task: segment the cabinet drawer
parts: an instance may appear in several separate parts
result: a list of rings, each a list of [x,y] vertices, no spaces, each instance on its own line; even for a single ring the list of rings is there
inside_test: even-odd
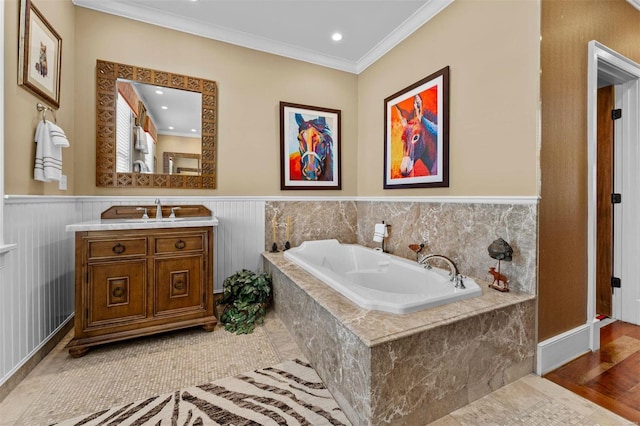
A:
[[[203,251],[205,244],[205,234],[192,234],[190,235],[181,235],[162,237],[155,237],[155,254],[169,253],[186,252]]]
[[[143,256],[147,254],[147,239],[143,237],[138,238],[107,239],[103,240],[90,240],[87,242],[88,248],[88,258],[92,260],[102,258],[111,258],[137,256]]]

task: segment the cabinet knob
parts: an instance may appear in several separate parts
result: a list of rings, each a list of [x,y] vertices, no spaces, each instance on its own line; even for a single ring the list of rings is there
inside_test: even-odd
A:
[[[186,247],[186,242],[180,239],[175,244],[176,249],[182,249]]]
[[[115,298],[119,298],[123,296],[124,294],[124,289],[121,287],[117,287],[113,290],[112,294]]]
[[[121,254],[125,251],[126,247],[120,243],[118,242],[112,247],[112,251],[116,254]]]
[[[185,287],[185,283],[182,281],[176,281],[175,283],[174,281],[173,287],[177,290],[183,290]]]

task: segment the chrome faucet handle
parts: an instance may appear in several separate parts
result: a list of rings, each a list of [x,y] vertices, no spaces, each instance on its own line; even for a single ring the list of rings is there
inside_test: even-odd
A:
[[[175,215],[175,210],[178,210],[182,208],[178,206],[174,207],[171,207],[171,210],[169,218],[173,218],[177,217]]]
[[[161,203],[159,198],[158,197],[155,201],[156,207],[156,219],[161,219],[162,217],[162,208]]]
[[[147,208],[143,207],[137,207],[136,210],[141,211],[143,211],[142,219],[149,219]]]
[[[460,274],[459,273],[456,277],[455,282],[456,280],[455,288],[464,289],[466,289],[466,287],[464,284],[463,278],[467,278]]]

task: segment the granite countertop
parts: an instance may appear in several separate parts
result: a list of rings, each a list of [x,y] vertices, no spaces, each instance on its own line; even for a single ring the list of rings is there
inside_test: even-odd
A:
[[[68,232],[97,231],[114,230],[148,229],[167,228],[197,227],[204,226],[218,226],[218,219],[215,217],[179,217],[177,218],[165,218],[158,220],[153,218],[149,219],[101,219],[72,224],[67,225],[65,229]]]
[[[434,328],[461,320],[466,318],[535,299],[535,295],[513,291],[504,293],[488,288],[489,282],[473,278],[480,285],[483,294],[477,297],[456,302],[407,314],[396,314],[363,309],[295,264],[285,259],[282,252],[277,253],[263,252],[263,256],[309,295],[353,332],[364,343],[370,347],[418,332]]]

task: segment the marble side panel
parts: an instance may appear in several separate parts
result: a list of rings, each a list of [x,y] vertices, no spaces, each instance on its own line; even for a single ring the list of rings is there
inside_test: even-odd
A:
[[[514,250],[512,262],[501,262],[501,272],[508,276],[512,289],[532,294],[536,294],[537,234],[537,205],[526,204],[439,203],[411,202],[371,202],[359,201],[357,205],[357,243],[371,248],[379,245],[373,241],[373,226],[383,220],[391,226],[385,248],[394,254],[406,258],[415,259],[415,255],[407,246],[413,243],[426,243],[426,252],[443,254],[453,259],[463,274],[476,278],[488,279],[488,267],[495,266],[496,262],[488,256],[487,249],[491,242],[500,237],[509,243]]]
[[[426,424],[447,414],[527,374],[532,371],[535,344],[533,332],[534,326],[534,301],[528,301],[503,308],[399,339],[383,343],[372,348],[372,397],[372,425],[405,425]]]
[[[276,224],[275,239],[280,251],[287,240],[287,233],[291,246],[295,247],[308,240],[337,239],[343,243],[356,243],[357,211],[355,201],[270,201],[265,204],[265,249],[270,250],[274,240],[273,231],[273,218],[276,217]],[[287,217],[289,220],[289,228],[287,232]]]
[[[370,382],[371,369],[370,360],[370,349],[359,338],[312,298],[277,267],[265,259],[263,269],[272,275],[274,308],[305,356],[311,363],[351,422],[355,425],[366,425],[371,417]]]

